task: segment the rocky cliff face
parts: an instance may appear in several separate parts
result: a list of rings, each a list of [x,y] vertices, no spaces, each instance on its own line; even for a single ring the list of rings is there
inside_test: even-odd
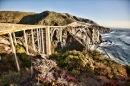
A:
[[[73,27],[69,26],[63,30],[62,35],[62,42],[58,42],[58,40],[52,40],[56,43],[57,43],[55,47],[52,41],[52,46],[54,50],[52,51],[61,51],[63,52],[69,50],[76,50],[80,51],[85,50],[92,50],[96,49],[98,45],[101,41],[101,38],[99,30],[82,26],[77,27]]]
[[[108,33],[112,31],[110,28],[106,28],[102,26],[96,25],[90,25],[89,28],[97,29],[99,32],[103,34],[104,33]]]

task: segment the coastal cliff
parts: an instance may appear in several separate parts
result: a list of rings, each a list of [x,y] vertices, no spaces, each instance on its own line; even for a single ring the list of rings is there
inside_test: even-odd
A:
[[[67,13],[58,13],[50,11],[45,11],[41,13],[19,12],[13,12],[3,11],[1,12],[0,13],[0,23],[15,23],[22,24],[39,25],[52,26],[50,25],[57,26],[66,26],[62,31],[62,39],[63,40],[59,41],[60,34],[55,30],[53,35],[51,35],[51,48],[52,54],[49,56],[39,55],[37,52],[33,51],[31,43],[31,39],[28,42],[29,46],[28,46],[30,54],[31,55],[26,54],[25,44],[23,43],[24,39],[23,34],[19,32],[16,33],[16,38],[20,37],[20,40],[16,39],[19,45],[15,46],[18,59],[21,70],[20,74],[16,72],[16,67],[11,48],[11,44],[10,44],[8,36],[4,35],[0,37],[0,83],[2,86],[9,85],[32,86],[32,84],[35,86],[39,85],[40,86],[44,85],[51,86],[59,85],[62,86],[112,86],[115,81],[119,83],[115,84],[121,86],[124,81],[123,85],[129,84],[129,80],[130,72],[129,73],[130,66],[124,66],[106,57],[106,55],[95,50],[102,41],[102,38],[100,34],[108,33],[111,32],[111,29],[99,25],[95,22],[89,19],[80,18],[80,17],[73,16]],[[30,34],[28,30],[28,38],[30,37],[31,38],[31,32]],[[36,33],[34,30],[34,35],[36,35]],[[37,43],[37,39],[35,42]],[[10,72],[10,70],[12,71],[14,72]]]
[[[94,28],[88,29],[90,28],[80,26],[78,27],[73,27],[69,26],[63,30],[62,39],[62,41],[61,42],[57,40],[58,38],[53,39],[52,46],[52,47],[56,47],[55,48],[54,52],[55,50],[58,51],[63,52],[69,50],[76,50],[80,51],[87,50],[95,50],[98,45],[99,44],[101,43],[101,39],[100,32],[96,29],[92,29]],[[56,35],[60,34],[58,33],[54,34]],[[53,44],[55,41],[55,45]]]

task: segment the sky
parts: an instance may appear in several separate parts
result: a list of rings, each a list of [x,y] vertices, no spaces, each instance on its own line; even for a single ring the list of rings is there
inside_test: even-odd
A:
[[[56,12],[63,13],[67,13],[80,17],[93,20],[94,21],[100,25],[103,26],[108,27],[125,28],[130,28],[130,0],[0,0],[0,11],[18,11],[29,12],[33,12],[40,13],[46,10],[54,11]]]

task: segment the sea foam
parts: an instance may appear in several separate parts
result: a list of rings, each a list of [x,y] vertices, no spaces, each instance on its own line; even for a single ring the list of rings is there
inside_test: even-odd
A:
[[[122,64],[130,64],[130,29],[113,29],[113,31],[109,33],[103,34],[101,34],[104,41],[105,39],[105,42],[101,43],[99,46],[98,50],[100,50],[102,52],[106,53],[107,56],[112,59]]]

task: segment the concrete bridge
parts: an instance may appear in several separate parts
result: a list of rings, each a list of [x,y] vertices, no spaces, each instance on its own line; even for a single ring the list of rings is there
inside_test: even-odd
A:
[[[39,54],[43,53],[41,54],[50,55],[51,53],[51,42],[53,38],[52,38],[55,33],[56,33],[60,34],[56,37],[58,37],[58,41],[61,42],[62,40],[62,30],[67,26],[51,26],[35,25],[29,25],[17,24],[1,23],[0,24],[0,35],[4,35],[7,34],[10,40],[11,45],[12,49],[12,54],[13,52],[16,62],[18,71],[20,71],[20,70],[17,58],[16,52],[16,48],[17,44],[18,44],[16,39],[18,39],[18,37],[16,35],[17,32],[21,32],[23,34],[24,42],[26,50],[26,54],[30,55],[29,49],[29,45],[31,45],[33,50],[36,52],[40,53]],[[30,42],[31,44],[28,43]],[[30,41],[31,39],[31,43]]]
[[[68,33],[70,34],[77,37],[78,38],[75,38],[81,45],[87,49],[92,49],[94,48],[96,44],[100,43],[100,33],[98,29],[94,28],[88,28],[88,26],[83,25],[83,26],[78,23],[75,23],[75,22],[65,26],[50,26],[36,25],[14,24],[4,23],[0,23],[0,35],[6,35],[6,37],[9,37],[10,43],[12,48],[12,52],[14,55],[16,62],[18,70],[19,72],[20,70],[17,58],[16,51],[16,46],[19,45],[19,44],[24,46],[26,51],[27,56],[28,55],[32,55],[33,53],[33,52],[29,50],[32,50],[40,54],[42,54],[47,55],[47,56],[51,54],[51,49],[52,51],[54,46],[55,48],[55,43],[58,44],[58,43],[62,43],[62,47],[67,45],[64,44],[66,39],[65,38],[64,29],[65,29],[70,32]],[[68,47],[70,47],[69,44]],[[20,44],[21,43],[23,44]]]

